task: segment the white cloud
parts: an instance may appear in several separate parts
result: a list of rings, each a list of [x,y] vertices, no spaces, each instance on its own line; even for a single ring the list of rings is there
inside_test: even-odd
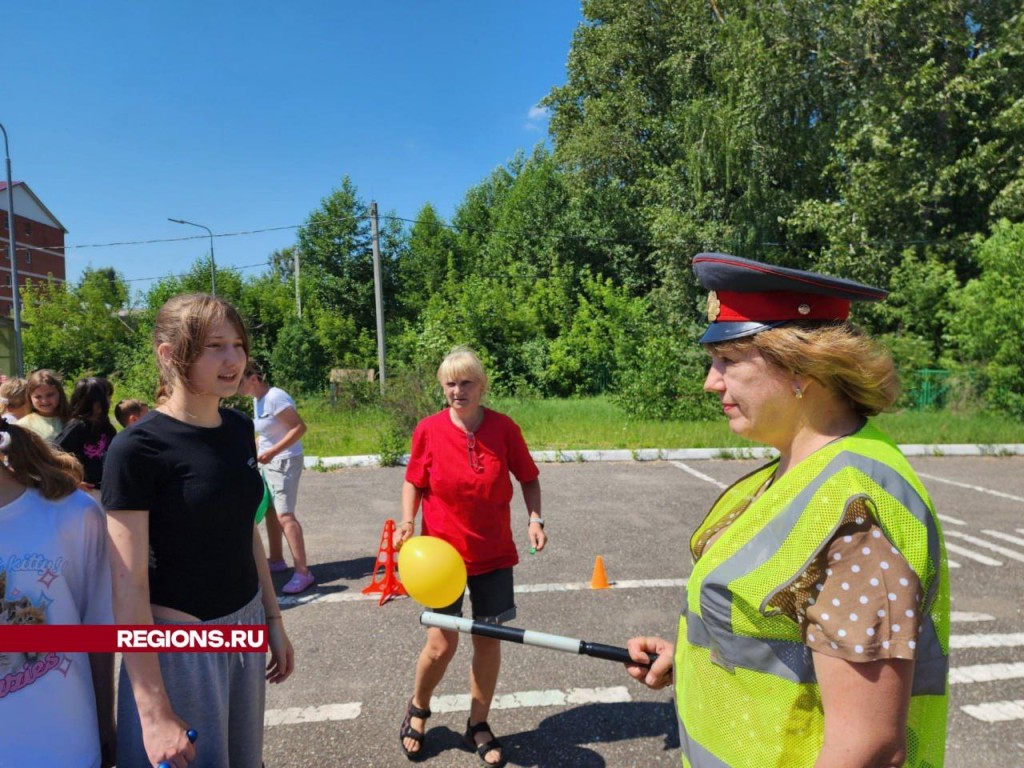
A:
[[[543,130],[545,124],[549,117],[550,113],[549,109],[538,105],[534,105],[528,110],[527,121],[524,126],[527,131],[539,132]]]

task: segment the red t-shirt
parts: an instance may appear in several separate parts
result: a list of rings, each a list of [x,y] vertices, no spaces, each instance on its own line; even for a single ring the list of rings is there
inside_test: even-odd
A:
[[[528,450],[519,428],[508,416],[484,408],[484,419],[474,436],[475,446],[471,454],[469,436],[451,421],[449,413],[447,409],[420,421],[413,434],[411,455],[405,476],[406,480],[423,491],[423,514],[422,533],[443,539],[452,544],[465,560],[469,575],[478,575],[518,564],[518,556],[511,530],[510,505],[513,495],[510,473],[521,483],[530,483],[538,477],[539,472]]]

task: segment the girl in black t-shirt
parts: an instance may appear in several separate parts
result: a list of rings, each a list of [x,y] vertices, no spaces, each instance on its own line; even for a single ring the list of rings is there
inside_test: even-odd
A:
[[[248,358],[249,342],[242,320],[230,303],[207,295],[192,294],[173,297],[159,310],[154,327],[154,345],[162,383],[157,407],[113,441],[103,474],[103,503],[108,513],[114,592],[114,613],[117,624],[267,624],[271,660],[258,653],[125,653],[118,692],[118,763],[149,766],[164,761],[193,768],[260,768],[266,681],[280,683],[294,670],[294,652],[283,625],[261,538],[253,522],[263,491],[255,454],[252,420],[235,410],[220,408],[220,400],[236,393]],[[198,730],[199,740],[193,745],[187,736],[188,729]]]
[[[70,400],[70,418],[54,442],[61,450],[73,454],[82,466],[84,472],[83,489],[89,491],[100,488],[105,457],[116,432],[109,419],[110,394],[111,386],[107,380],[97,377],[90,377],[77,381]]]

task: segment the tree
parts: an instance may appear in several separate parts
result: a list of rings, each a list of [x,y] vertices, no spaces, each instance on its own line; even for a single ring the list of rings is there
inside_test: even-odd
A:
[[[398,301],[404,316],[415,316],[424,308],[430,296],[442,290],[451,269],[458,270],[453,262],[456,235],[438,215],[433,206],[427,202],[419,212],[410,230],[406,256],[399,261],[398,281],[400,286]]]
[[[1017,331],[1024,316],[1024,294],[1020,291],[1024,281],[1024,223],[1013,223],[1003,220],[998,223],[988,238],[975,240],[977,262],[980,266],[980,275],[967,283],[955,298],[956,313],[950,325],[949,335],[959,360],[977,367],[985,379],[985,399],[998,408],[1024,421],[1024,336]]]
[[[375,343],[366,344],[367,333],[374,338],[376,325],[371,227],[368,206],[359,198],[353,182],[346,176],[339,187],[321,201],[320,207],[312,212],[298,233],[303,285],[312,286],[303,311],[309,313],[309,325],[320,334],[318,342],[332,362],[367,365],[376,359]],[[380,229],[381,277],[385,319],[397,315],[396,265],[402,258],[406,240],[401,223],[394,215],[384,214]]]
[[[788,265],[810,267],[884,286],[890,285],[907,247],[928,244],[929,258],[938,258],[962,280],[974,274],[968,241],[997,215],[1024,216],[1024,117],[1018,96],[1024,89],[1024,19],[1017,1],[846,0],[827,4],[792,0],[707,3],[703,0],[587,0],[570,50],[567,82],[547,96],[556,159],[587,190],[612,190],[620,208],[633,210],[641,225],[648,258],[660,285],[688,305],[697,295],[687,264],[695,251],[720,249]],[[875,330],[891,329],[886,313],[864,315]],[[646,274],[644,263],[619,267],[630,274]]]
[[[69,285],[51,279],[44,282],[29,282],[23,290],[23,344],[26,369],[52,368],[70,375],[88,373],[107,376],[117,369],[116,361],[119,347],[132,344],[136,334],[130,313],[128,284],[112,268],[96,269],[87,268],[77,283]]]

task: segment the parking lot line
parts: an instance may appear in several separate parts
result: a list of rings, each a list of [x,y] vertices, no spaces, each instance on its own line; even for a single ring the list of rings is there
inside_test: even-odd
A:
[[[983,539],[957,531],[947,531],[946,536],[961,539],[975,545],[991,550],[1011,559],[1024,563],[1024,555],[1016,551],[1000,545],[994,544]]]
[[[1024,633],[1009,633],[1005,634],[984,634],[950,635],[950,649],[1014,647],[1024,646]]]
[[[966,705],[961,707],[962,711],[979,720],[991,723],[1024,719],[1024,700],[993,702],[976,705]]]
[[[949,552],[952,552],[985,565],[992,566],[1002,566],[1003,562],[965,548],[947,541],[946,548]],[[950,532],[946,532],[947,537]]]
[[[1024,539],[998,531],[983,528],[982,533],[998,539],[1023,546],[1024,546]]]
[[[917,473],[919,477],[987,494],[1001,498],[1022,502],[1024,502],[1024,497],[1022,497],[991,489],[948,479],[920,472]]]
[[[950,617],[951,622],[967,623],[970,622],[983,622],[994,621],[995,617],[989,614],[972,612],[964,612],[952,611]]]
[[[517,692],[495,696],[490,709],[514,709],[518,708],[562,706],[575,704],[616,703],[631,702],[631,698],[627,688],[623,686],[600,688],[572,688],[563,690],[555,689]],[[470,711],[470,696],[466,694],[437,696],[431,698],[430,711],[441,713]]]
[[[953,684],[989,682],[1013,679],[1024,678],[1024,663],[1017,662],[1015,663],[1001,663],[974,665],[954,668],[950,669],[949,682]]]
[[[299,707],[271,710],[267,710],[264,716],[265,726],[289,725],[293,724],[356,719],[361,713],[361,703],[355,702],[353,703],[331,704],[313,707]]]
[[[347,602],[379,601],[379,594],[364,595],[358,591],[344,591],[321,594],[310,594],[299,596],[281,596],[278,601],[281,606],[290,606]],[[611,590],[662,588],[677,588],[685,586],[688,581],[684,579],[676,579],[616,580],[611,582]],[[519,584],[513,590],[518,594],[546,592],[562,592],[591,590],[590,582],[571,582],[563,583]]]
[[[695,477],[718,487],[724,490],[729,486],[695,469],[680,461],[673,461],[670,463]]]

